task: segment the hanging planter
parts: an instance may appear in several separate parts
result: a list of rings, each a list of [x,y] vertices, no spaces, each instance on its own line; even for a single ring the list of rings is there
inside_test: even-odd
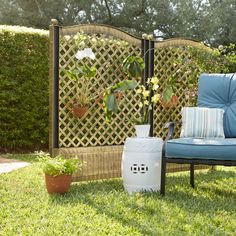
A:
[[[70,101],[66,106],[67,110],[76,118],[79,118],[80,119],[84,117],[87,113],[89,109],[89,105],[80,105],[80,104],[73,101]]]
[[[87,112],[89,108],[88,104],[92,103],[94,99],[92,95],[90,90],[91,82],[91,78],[95,77],[96,73],[96,68],[92,67],[88,64],[87,64],[81,61],[86,58],[90,58],[91,60],[95,60],[95,55],[92,50],[91,48],[85,48],[82,50],[78,50],[75,56],[78,60],[77,64],[75,65],[73,69],[68,70],[64,70],[65,75],[70,79],[75,82],[75,85],[74,100],[70,102],[67,106],[68,109],[73,116],[79,118],[83,118]]]
[[[74,104],[71,110],[70,111],[72,115],[76,117],[82,119],[80,118],[84,117],[87,112],[89,108],[88,106],[82,106],[78,104]]]
[[[165,101],[162,96],[161,100],[160,98],[160,103],[163,108],[172,108],[177,106],[179,101],[179,99],[177,95],[173,95],[169,101]]]

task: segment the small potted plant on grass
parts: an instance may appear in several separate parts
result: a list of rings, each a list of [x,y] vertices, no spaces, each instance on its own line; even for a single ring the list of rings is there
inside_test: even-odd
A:
[[[69,190],[72,179],[72,174],[82,168],[82,162],[77,159],[67,159],[61,156],[57,156],[53,158],[48,154],[40,154],[39,156],[39,160],[41,164],[45,177],[46,187],[49,194],[56,193],[63,194],[65,193]]]

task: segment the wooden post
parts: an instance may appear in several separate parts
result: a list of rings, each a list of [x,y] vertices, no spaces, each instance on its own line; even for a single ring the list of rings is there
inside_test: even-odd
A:
[[[58,125],[59,115],[58,113],[59,109],[59,101],[58,103],[59,95],[59,27],[58,22],[55,18],[51,20],[51,24],[49,27],[49,41],[50,39],[49,46],[49,90],[50,88],[49,97],[49,120],[50,118],[49,125],[49,151],[52,156],[56,155],[55,154],[55,150],[59,148]]]

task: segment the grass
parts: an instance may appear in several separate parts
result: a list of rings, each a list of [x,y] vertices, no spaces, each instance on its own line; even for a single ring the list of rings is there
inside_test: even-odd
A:
[[[37,162],[32,161],[30,166],[7,174],[0,175],[0,235],[106,235],[236,235],[236,168],[222,168],[216,171],[202,171],[196,173],[196,188],[192,189],[189,184],[189,172],[174,174],[169,174],[167,178],[167,188],[166,197],[160,197],[159,193],[140,193],[129,195],[123,191],[122,179],[77,183],[73,183],[70,192],[64,196],[54,195],[48,195],[45,189],[43,174]],[[32,160],[32,156],[23,155],[17,157],[22,160]]]

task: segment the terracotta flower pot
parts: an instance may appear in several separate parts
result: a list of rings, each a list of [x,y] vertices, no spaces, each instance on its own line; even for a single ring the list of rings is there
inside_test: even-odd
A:
[[[45,177],[46,187],[49,194],[56,193],[63,194],[67,192],[68,192],[72,179],[72,175],[65,175],[53,176],[45,174]]]
[[[179,100],[178,96],[175,95],[174,94],[169,102],[164,101],[162,97],[162,99],[160,99],[160,102],[163,108],[171,108],[176,107],[179,101]]]
[[[71,113],[76,117],[81,118],[85,115],[88,110],[88,106],[81,107],[80,105],[76,104],[74,104],[72,110],[71,108]]]

